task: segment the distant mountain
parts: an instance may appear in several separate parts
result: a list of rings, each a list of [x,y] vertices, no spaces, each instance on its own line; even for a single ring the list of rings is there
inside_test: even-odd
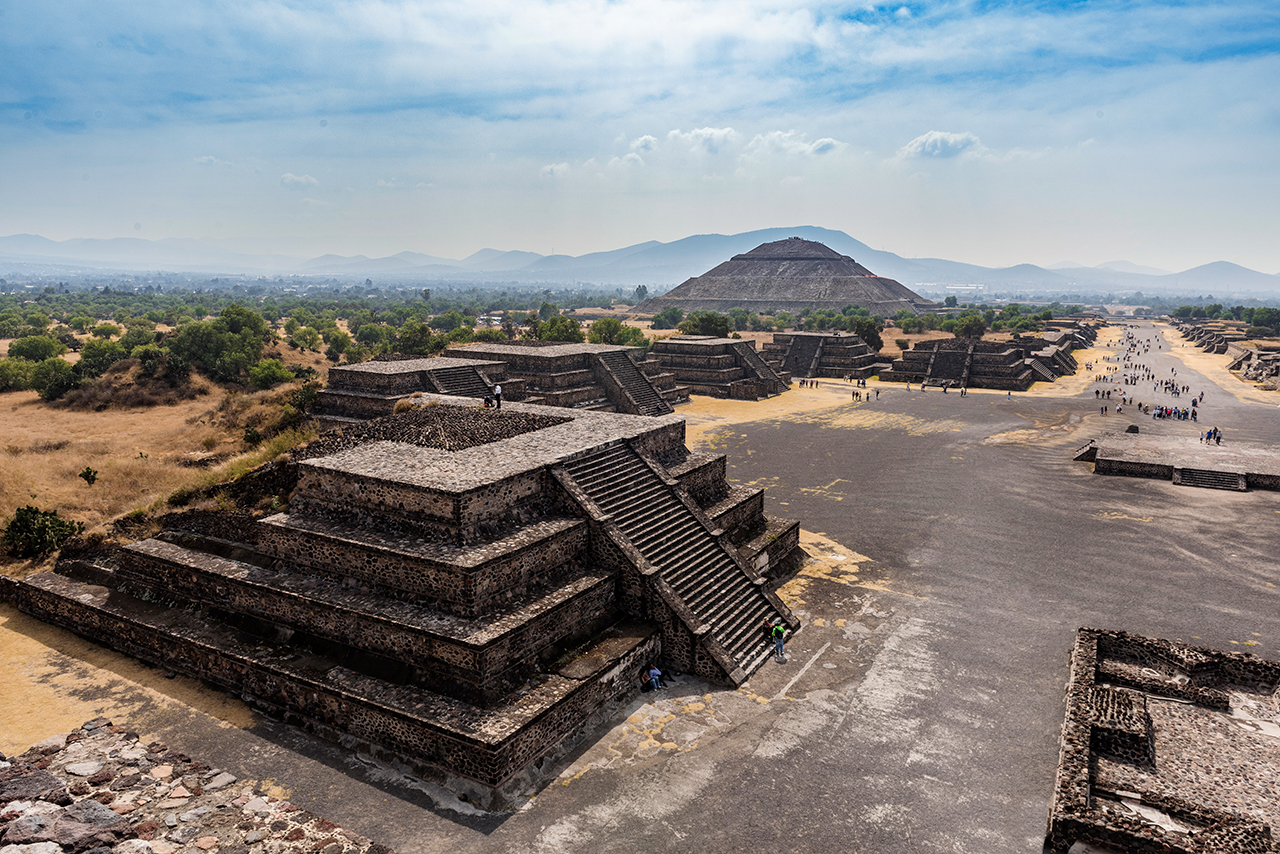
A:
[[[1244,287],[1280,287],[1280,276],[1266,274],[1225,261],[1217,261],[1181,272],[1159,277],[1171,286],[1206,288],[1220,290]]]
[[[756,230],[737,234],[699,234],[665,243],[651,240],[612,250],[572,256],[486,248],[458,260],[409,251],[383,257],[326,255],[309,259],[275,255],[239,254],[206,241],[190,239],[149,240],[137,238],[51,240],[30,233],[0,237],[0,262],[15,267],[74,271],[79,269],[158,270],[221,273],[295,273],[378,278],[384,281],[449,280],[482,282],[496,280],[546,284],[580,282],[631,287],[643,283],[656,292],[669,289],[763,243],[797,237],[820,242],[880,275],[913,288],[959,284],[983,284],[993,289],[1060,294],[1075,291],[1141,291],[1148,294],[1197,292],[1218,294],[1227,299],[1234,292],[1280,293],[1280,277],[1221,261],[1174,274],[1124,261],[1114,261],[1091,268],[1064,262],[1045,268],[1028,264],[993,268],[936,258],[908,258],[872,248],[843,232],[809,225]]]
[[[1096,265],[1098,269],[1108,269],[1120,272],[1135,273],[1150,275],[1167,275],[1172,272],[1158,268],[1140,265],[1124,260],[1118,260]]]

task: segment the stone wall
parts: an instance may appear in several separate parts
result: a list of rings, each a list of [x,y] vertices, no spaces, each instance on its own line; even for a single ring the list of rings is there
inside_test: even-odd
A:
[[[511,722],[483,738],[445,727],[410,712],[412,693],[399,694],[354,672],[334,669],[322,680],[292,668],[283,661],[266,659],[171,631],[161,631],[146,622],[0,575],[0,594],[25,612],[46,621],[73,627],[82,635],[168,669],[174,669],[236,693],[261,710],[311,732],[351,745],[353,740],[376,755],[439,774],[441,768],[489,787],[498,787],[575,731],[588,713],[609,700],[635,692],[643,668],[661,655],[659,636],[650,629],[629,628],[600,656],[599,665],[583,678],[547,677],[537,689],[546,699],[532,719]]]
[[[363,652],[402,664],[401,677],[430,689],[471,701],[492,704],[519,684],[527,674],[521,672],[545,650],[564,640],[590,635],[614,621],[614,578],[610,575],[586,575],[502,618],[497,632],[444,619],[424,620],[399,606],[336,584],[306,583],[300,593],[287,589],[288,573],[253,569],[247,565],[153,540],[122,549],[119,574],[121,588],[150,601],[176,601],[180,608],[189,602],[254,617],[270,624],[324,639],[324,649],[332,654],[334,643],[354,650],[341,659],[357,670]]]
[[[1273,851],[1270,827],[1250,815],[1232,813],[1155,791],[1121,793],[1097,790],[1092,779],[1095,749],[1142,766],[1151,761],[1147,753],[1150,727],[1143,694],[1167,696],[1216,707],[1217,698],[1204,692],[1222,684],[1253,685],[1273,690],[1280,675],[1280,664],[1245,654],[1205,650],[1119,632],[1081,628],[1072,653],[1058,768],[1044,848],[1054,854],[1065,854],[1078,842],[1117,850],[1169,854],[1269,854]],[[1193,834],[1172,834],[1119,806],[1123,796],[1158,810],[1194,830]],[[1142,694],[1096,684],[1105,679],[1107,683],[1127,685]],[[1192,674],[1190,683],[1182,684],[1167,677]],[[1125,661],[1138,666],[1120,667]]]
[[[526,595],[534,584],[548,583],[569,570],[575,557],[586,547],[587,526],[579,520],[551,520],[528,527],[504,540],[464,552],[443,546],[425,549],[397,549],[395,539],[384,544],[366,537],[355,538],[355,532],[321,525],[281,514],[263,520],[259,548],[269,555],[312,572],[342,580],[352,578],[382,590],[399,592],[419,601],[434,603],[462,617],[479,615]]]

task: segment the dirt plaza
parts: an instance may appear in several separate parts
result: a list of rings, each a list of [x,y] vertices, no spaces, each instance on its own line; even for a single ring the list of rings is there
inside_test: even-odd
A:
[[[1159,375],[1172,372],[1204,397],[1200,422],[1158,421],[1131,412],[1100,414],[1090,371],[1019,394],[974,391],[967,395],[869,382],[869,400],[854,403],[850,385],[832,380],[758,403],[697,399],[676,411],[688,419],[687,444],[729,453],[729,479],[768,487],[769,513],[800,520],[811,561],[779,593],[804,620],[783,664],[769,663],[736,692],[679,675],[659,694],[643,694],[596,727],[571,754],[547,760],[552,782],[514,811],[486,814],[444,792],[248,712],[233,698],[116,655],[9,609],[0,608],[0,672],[8,689],[0,703],[0,751],[11,753],[103,713],[245,777],[268,781],[295,803],[404,854],[420,852],[685,851],[1039,852],[1056,764],[1068,659],[1077,627],[1093,626],[1280,658],[1274,535],[1280,503],[1274,492],[1195,489],[1163,481],[1096,476],[1071,453],[1096,436],[1135,424],[1143,434],[1191,437],[1214,425],[1231,441],[1272,442],[1280,435],[1280,400],[1254,391],[1225,372],[1227,357],[1204,355],[1161,326],[1163,346],[1145,359]],[[1120,328],[1111,326],[1079,363],[1114,355]],[[1147,384],[1130,390],[1139,401],[1163,403]]]

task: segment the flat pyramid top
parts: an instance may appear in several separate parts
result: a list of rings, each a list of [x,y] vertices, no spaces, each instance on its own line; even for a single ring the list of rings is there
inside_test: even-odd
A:
[[[839,260],[845,257],[824,244],[797,237],[792,237],[782,240],[763,244],[748,252],[733,256],[732,260]]]

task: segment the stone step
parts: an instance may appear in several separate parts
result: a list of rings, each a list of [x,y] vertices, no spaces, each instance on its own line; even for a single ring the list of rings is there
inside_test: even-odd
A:
[[[385,662],[397,662],[404,680],[475,702],[491,703],[522,681],[522,673],[543,651],[568,638],[588,634],[602,623],[613,621],[615,579],[612,573],[578,572],[553,588],[511,603],[503,612],[469,620],[374,591],[356,589],[329,578],[294,571],[262,555],[246,555],[226,548],[235,544],[191,535],[173,534],[128,545],[121,550],[119,582],[133,592],[147,590],[151,599],[193,603],[253,619],[252,628],[283,628],[296,633],[292,641],[328,651],[340,646],[344,663],[360,671],[364,652],[379,658],[368,663],[385,672]],[[221,555],[207,549],[254,559],[250,562]]]
[[[587,542],[587,521],[574,518],[552,518],[535,522],[490,543],[466,547],[380,532],[372,532],[343,523],[282,512],[259,521],[259,549],[269,555],[316,574],[342,579],[351,578],[380,590],[392,591],[420,602],[434,602],[453,613],[464,616],[476,616],[501,591],[512,597],[524,596],[532,585],[553,579],[557,570],[584,550]]]
[[[204,615],[171,608],[53,573],[37,573],[20,581],[4,578],[5,596],[23,612],[153,664],[208,682],[243,698],[259,710],[376,757],[404,762],[428,778],[442,770],[491,787],[501,785],[549,747],[566,739],[594,712],[616,699],[633,695],[642,670],[659,655],[659,632],[651,623],[621,622],[596,634],[572,661],[553,670],[532,673],[522,689],[489,708],[412,685],[400,685],[350,670],[323,656],[274,647],[207,620]]]
[[[1176,484],[1195,487],[1231,490],[1236,491],[1247,491],[1247,482],[1245,476],[1236,472],[1207,470],[1181,467],[1174,469],[1173,480]]]
[[[629,447],[621,444],[598,455],[566,463],[565,470],[601,507],[610,507],[616,525],[701,622],[711,625],[713,636],[729,651],[740,668],[755,655],[749,641],[752,622],[762,622],[766,613],[781,616],[762,589],[747,575],[725,548],[661,478]],[[626,504],[628,495],[647,495],[641,506]],[[614,472],[621,484],[606,483],[609,472]]]

